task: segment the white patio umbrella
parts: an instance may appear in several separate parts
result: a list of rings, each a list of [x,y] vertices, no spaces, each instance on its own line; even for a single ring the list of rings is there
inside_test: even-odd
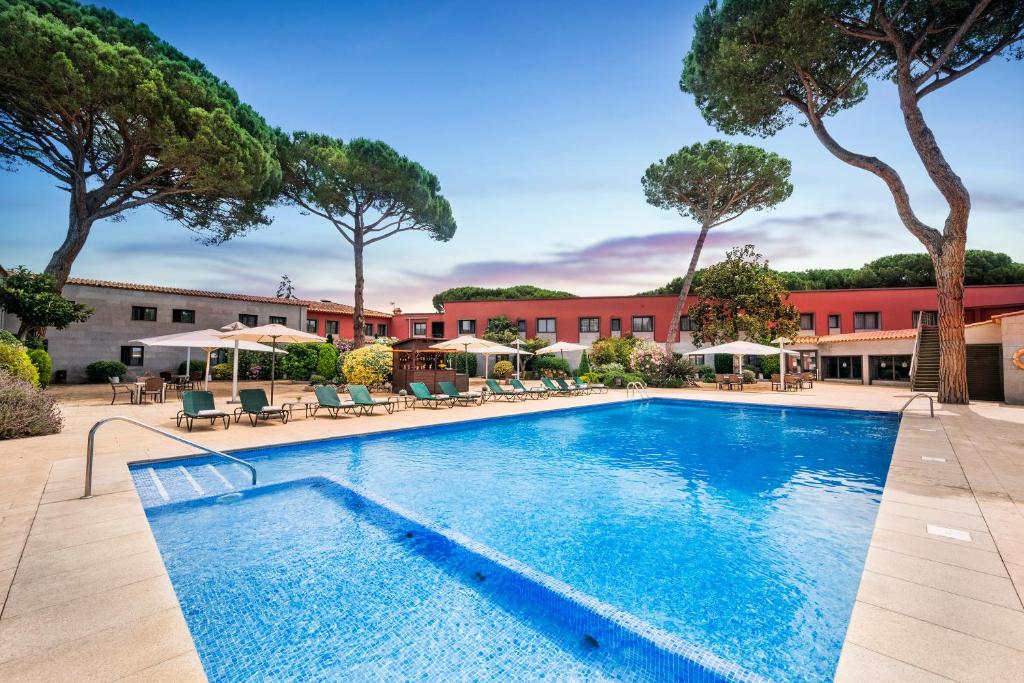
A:
[[[271,346],[275,351],[277,342],[285,343],[326,342],[325,338],[278,324],[267,324],[267,325],[226,332],[221,332],[217,335],[222,339],[237,339],[241,341],[260,342],[270,341]],[[274,404],[274,395],[276,368],[275,356],[272,356],[271,389],[270,403]]]
[[[515,376],[517,380],[520,379],[520,355],[534,355],[529,352],[523,352],[520,347],[526,343],[521,338],[517,338],[510,344],[516,348],[516,371]]]
[[[210,368],[210,355],[214,350],[231,346],[229,342],[220,337],[221,332],[214,329],[205,329],[187,332],[133,340],[132,343],[158,347],[196,348],[203,349],[206,355],[206,370],[204,376],[204,389],[206,389]],[[261,344],[247,341],[236,347],[246,350],[269,352],[278,350]]]
[[[239,340],[235,338],[234,343],[232,382],[232,387],[230,403],[236,403],[240,402],[238,395],[238,376],[239,354]],[[243,323],[236,321],[221,327],[219,331],[228,332],[249,329]]]
[[[786,344],[792,343],[792,340],[781,336],[771,341],[773,343],[777,343],[778,345],[780,376],[781,391],[786,392],[786,379],[784,354],[787,353],[783,346]],[[794,351],[789,353],[797,355]]]
[[[565,351],[585,351],[590,347],[570,342],[561,341],[542,348],[536,351],[536,355],[559,353],[563,359]]]
[[[472,335],[463,335],[452,339],[443,341],[430,346],[430,348],[456,352],[461,351],[465,353],[483,353],[488,349],[495,347],[501,347],[498,343],[476,337]]]
[[[518,354],[523,353],[530,355],[528,352],[522,352],[517,348],[513,348],[495,343],[491,346],[484,347],[476,352],[484,356],[485,360],[485,366],[484,377],[488,378],[489,357],[493,355],[511,355],[516,354],[518,363]]]
[[[783,349],[780,344],[779,348],[747,341],[735,341],[705,348],[700,348],[687,354],[690,355],[729,354],[738,357],[749,355],[763,356],[779,354],[781,360],[782,354],[800,355],[796,352]],[[780,365],[780,372],[783,372],[784,365]]]

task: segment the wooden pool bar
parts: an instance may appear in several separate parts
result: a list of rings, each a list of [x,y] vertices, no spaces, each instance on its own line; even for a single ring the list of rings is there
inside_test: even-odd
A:
[[[393,358],[393,370],[392,389],[394,393],[404,390],[409,391],[410,382],[422,382],[434,393],[440,393],[439,381],[453,382],[459,391],[469,391],[469,378],[467,373],[458,373],[450,364],[452,352],[429,348],[430,346],[445,340],[426,338],[410,338],[395,343],[392,348]]]

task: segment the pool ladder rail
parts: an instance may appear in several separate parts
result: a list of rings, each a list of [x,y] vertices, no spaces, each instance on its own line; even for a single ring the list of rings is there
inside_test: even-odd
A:
[[[930,417],[934,419],[934,401],[933,397],[926,393],[916,393],[910,397],[898,412],[901,417],[913,401],[919,398],[923,397],[928,399],[929,403]]]
[[[628,398],[632,397],[641,398],[649,398],[647,390],[647,385],[641,381],[631,381],[626,386],[626,397]]]
[[[177,435],[125,416],[112,416],[98,421],[91,428],[88,435],[86,461],[85,482],[83,499],[88,499],[92,497],[92,481],[94,457],[94,448],[95,434],[102,425],[114,421],[122,421],[138,426],[212,455],[227,459],[241,465],[249,470],[251,474],[251,482],[254,487],[257,482],[257,471],[252,464],[244,460],[204,446],[181,437]]]

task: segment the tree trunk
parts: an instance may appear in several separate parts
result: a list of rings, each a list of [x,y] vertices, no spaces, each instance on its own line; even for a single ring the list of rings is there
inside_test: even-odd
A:
[[[969,400],[966,371],[966,347],[963,312],[965,240],[947,239],[943,241],[941,252],[931,255],[936,277],[938,302],[939,344],[940,354],[938,400],[942,403],[957,404],[967,404]]]
[[[705,240],[710,229],[710,227],[706,222],[702,227],[695,245],[691,260],[680,291],[670,322],[666,344],[666,351],[672,353],[672,345],[677,339],[679,331],[679,323],[692,283]]]
[[[95,219],[88,212],[86,194],[83,190],[73,189],[70,194],[68,227],[65,239],[61,245],[53,254],[44,272],[55,279],[58,293],[62,290],[69,277],[73,263],[83,248]]]
[[[361,229],[356,228],[353,241],[355,274],[354,291],[353,332],[354,348],[360,348],[365,344],[363,300],[364,296],[364,277],[363,262],[364,236]]]

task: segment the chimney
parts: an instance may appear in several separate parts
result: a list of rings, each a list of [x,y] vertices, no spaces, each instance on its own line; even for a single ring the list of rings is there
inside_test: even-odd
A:
[[[402,311],[400,307],[394,307],[391,313],[395,316],[401,315]]]

